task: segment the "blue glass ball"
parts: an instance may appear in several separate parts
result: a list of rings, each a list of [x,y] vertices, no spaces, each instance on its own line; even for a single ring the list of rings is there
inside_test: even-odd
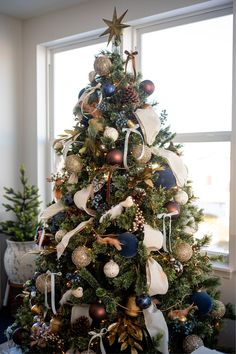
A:
[[[148,295],[140,295],[142,296],[137,296],[136,298],[136,302],[137,306],[138,306],[142,309],[148,309],[146,308],[150,307],[151,303],[151,297]]]
[[[102,88],[102,93],[103,91],[104,96],[109,97],[110,97],[114,94],[116,89],[114,85],[110,83],[105,83],[107,84],[104,84]]]
[[[176,179],[171,169],[164,169],[166,170],[161,170],[154,173],[154,178],[153,176],[154,182],[154,184],[156,188],[162,187],[168,189],[172,188],[172,187],[176,186]]]
[[[197,307],[199,311],[200,314],[204,315],[208,314],[211,310],[213,305],[213,301],[212,299],[207,292],[201,291],[199,292],[194,292],[192,295],[192,300]]]
[[[78,99],[82,96],[85,91],[85,88],[84,88],[82,89],[81,89],[78,95]]]
[[[137,252],[138,245],[138,241],[135,235],[132,234],[128,232],[123,233],[118,235],[118,239],[121,243],[122,250],[120,252],[121,255],[126,258],[131,258],[135,256],[136,256]]]

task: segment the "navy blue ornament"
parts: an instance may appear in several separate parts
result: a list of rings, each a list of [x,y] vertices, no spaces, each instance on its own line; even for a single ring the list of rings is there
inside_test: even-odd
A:
[[[67,206],[72,206],[74,203],[73,196],[69,193],[68,193],[62,196],[62,202]]]
[[[126,258],[131,258],[135,256],[136,256],[137,252],[138,245],[138,241],[136,237],[136,236],[131,233],[127,232],[123,233],[118,235],[118,240],[120,241],[122,249],[120,252],[121,255]]]
[[[147,96],[151,95],[154,91],[155,90],[155,86],[153,82],[150,80],[145,80],[141,82],[139,86],[140,90],[144,92]]]
[[[148,309],[146,308],[150,307],[151,303],[151,297],[148,295],[140,295],[142,296],[137,296],[136,298],[136,302],[137,306],[138,306],[142,309]]]
[[[153,180],[154,178],[154,183],[155,187],[159,188],[160,187],[164,188],[169,189],[175,186],[176,186],[176,179],[171,169],[164,169],[166,170],[161,170],[154,173]]]
[[[52,217],[50,221],[51,222],[48,222],[49,227],[50,231],[54,233],[55,232],[59,230],[60,226],[60,225],[64,220],[66,216],[64,212],[59,212],[59,213]]]
[[[213,301],[212,299],[207,292],[201,291],[197,292],[194,292],[191,297],[191,299],[197,307],[199,311],[200,314],[204,315],[208,314],[211,310],[213,305]]]
[[[85,91],[85,88],[84,88],[82,89],[81,89],[78,95],[78,99],[82,96]]]
[[[104,84],[102,88],[102,93],[103,91],[104,96],[108,97],[112,97],[110,96],[114,95],[116,89],[114,85],[110,83],[105,83],[107,84]]]

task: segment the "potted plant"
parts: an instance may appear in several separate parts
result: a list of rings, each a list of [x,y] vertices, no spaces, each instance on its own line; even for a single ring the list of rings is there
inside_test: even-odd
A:
[[[37,187],[32,185],[28,184],[28,180],[25,175],[25,170],[24,166],[20,166],[20,173],[21,191],[16,191],[12,188],[4,187],[5,193],[3,196],[8,202],[2,204],[6,211],[11,213],[13,218],[12,220],[2,221],[0,223],[0,231],[10,236],[6,241],[7,243],[7,248],[4,255],[4,264],[7,275],[10,282],[16,284],[23,284],[27,279],[31,278],[34,272],[34,265],[35,255],[29,252],[35,247],[34,235],[38,224],[38,217],[40,201],[39,200],[39,192]]]

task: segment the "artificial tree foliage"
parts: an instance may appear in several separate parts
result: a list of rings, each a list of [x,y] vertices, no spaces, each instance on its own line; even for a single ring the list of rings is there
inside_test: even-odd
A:
[[[56,153],[64,160],[64,167],[49,178],[54,194],[54,201],[42,214],[44,234],[49,237],[49,242],[42,241],[35,276],[24,285],[24,304],[12,328],[12,337],[25,353],[68,353],[132,353],[182,353],[187,350],[185,342],[191,334],[197,336],[197,342],[192,343],[194,351],[202,339],[205,346],[214,347],[224,315],[224,304],[219,301],[219,279],[213,276],[211,258],[206,254],[201,252],[201,248],[209,244],[210,239],[207,234],[199,240],[195,236],[199,222],[203,221],[203,212],[196,206],[193,188],[185,173],[185,168],[181,159],[181,147],[173,142],[174,135],[167,123],[167,114],[164,110],[158,115],[154,112],[158,107],[155,102],[151,103],[148,97],[154,90],[154,83],[142,81],[142,75],[135,70],[135,58],[138,53],[119,53],[120,26],[123,16],[117,18],[115,10],[108,32],[115,36],[115,47],[113,51],[104,51],[95,56],[95,72],[90,73],[88,86],[80,89],[79,100],[74,109],[75,123],[73,130],[68,130],[56,139],[53,145]],[[148,119],[151,114],[155,124],[151,128],[155,133],[154,141],[147,141],[146,130],[142,127],[138,115],[139,111]],[[169,185],[169,177],[165,177],[159,185],[157,181],[163,171],[168,173],[173,183]],[[127,65],[132,61],[132,71],[127,73]],[[141,161],[145,148],[147,153],[145,162]],[[136,147],[141,148],[140,156],[135,155]],[[26,331],[29,335],[23,340],[21,334]],[[167,207],[171,201],[174,211]],[[178,203],[177,194],[183,195]],[[118,24],[118,36],[114,31]],[[153,279],[148,275],[153,270]],[[151,237],[149,245],[146,237]]]

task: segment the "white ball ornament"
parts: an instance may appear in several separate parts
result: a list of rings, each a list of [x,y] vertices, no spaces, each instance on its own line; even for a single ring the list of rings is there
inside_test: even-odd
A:
[[[181,190],[180,190],[175,194],[174,199],[175,201],[181,205],[183,205],[187,203],[188,199],[188,195],[185,191]]]
[[[108,278],[112,278],[116,277],[119,273],[119,265],[115,262],[112,260],[111,260],[105,264],[103,269],[104,273]]]
[[[118,131],[115,128],[111,127],[106,127],[103,135],[105,136],[103,137],[109,138],[115,142],[118,139],[119,135]]]

